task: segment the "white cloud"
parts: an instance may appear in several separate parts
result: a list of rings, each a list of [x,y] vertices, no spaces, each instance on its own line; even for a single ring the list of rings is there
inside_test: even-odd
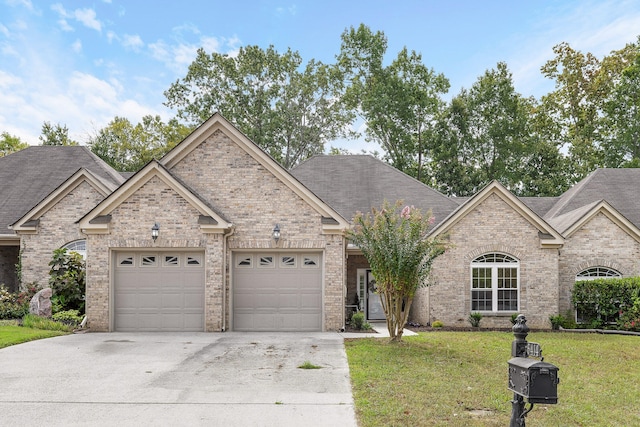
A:
[[[72,31],[73,29],[67,21],[69,19],[73,19],[79,22],[88,28],[101,32],[102,28],[102,24],[96,17],[96,12],[92,9],[88,8],[84,9],[76,9],[71,12],[67,11],[62,4],[56,3],[51,6],[51,10],[58,13],[60,17],[58,22],[64,31]]]
[[[18,6],[22,6],[28,9],[29,10],[34,10],[33,3],[29,0],[7,0],[6,3],[10,6],[14,7]]]
[[[139,35],[131,35],[125,34],[122,39],[122,45],[126,48],[127,48],[131,49],[135,51],[139,51],[143,46],[144,48],[144,43]]]
[[[76,9],[74,12],[74,17],[80,22],[87,27],[95,30],[100,32],[102,28],[101,22],[96,19],[96,12],[92,9]]]

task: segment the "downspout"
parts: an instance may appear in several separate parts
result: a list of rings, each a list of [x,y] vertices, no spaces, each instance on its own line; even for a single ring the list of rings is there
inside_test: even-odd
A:
[[[222,327],[221,332],[226,332],[226,301],[227,267],[227,239],[235,233],[235,226],[232,224],[229,232],[223,235],[223,264],[222,268],[223,282],[222,309]]]

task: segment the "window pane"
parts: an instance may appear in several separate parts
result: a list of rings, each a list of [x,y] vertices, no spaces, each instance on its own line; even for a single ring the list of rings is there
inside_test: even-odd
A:
[[[517,269],[513,268],[498,268],[498,289],[517,289]]]
[[[498,290],[498,311],[518,311],[517,302],[517,290]]]
[[[492,291],[488,290],[472,290],[472,311],[492,311]]]
[[[473,274],[472,289],[478,289],[491,288],[491,268],[473,268]]]

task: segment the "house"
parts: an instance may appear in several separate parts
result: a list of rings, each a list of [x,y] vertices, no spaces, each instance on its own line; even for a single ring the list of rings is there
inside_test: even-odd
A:
[[[446,236],[452,247],[434,262],[429,286],[419,289],[413,303],[411,320],[424,325],[439,320],[450,326],[468,326],[467,318],[470,312],[482,312],[484,327],[509,327],[512,313],[526,313],[530,327],[550,328],[549,316],[572,311],[571,290],[575,281],[599,277],[626,277],[640,274],[640,191],[636,184],[640,179],[640,169],[598,169],[559,197],[517,197],[497,182],[493,182],[472,197],[463,199],[448,198],[369,156],[316,156],[296,167],[291,173],[349,220],[357,211],[368,212],[367,206],[380,207],[384,198],[393,201],[401,198],[405,204],[432,211],[435,219],[432,235]],[[372,281],[367,264],[356,248],[348,247],[346,306],[364,310],[369,320],[383,319],[377,294],[371,293]]]
[[[438,319],[451,326],[465,326],[470,311],[483,312],[483,326],[509,326],[512,313],[525,313],[532,327],[550,327],[548,316],[571,310],[570,291],[576,278],[637,275],[640,268],[640,217],[634,185],[640,170],[597,170],[560,197],[519,198],[495,181],[470,198],[455,199],[443,195],[371,156],[314,156],[288,172],[219,114],[215,114],[161,159],[150,162],[127,180],[90,155],[76,165],[43,167],[56,156],[71,156],[61,147],[33,147],[0,160],[0,176],[25,193],[37,187],[29,202],[18,204],[20,191],[2,194],[0,208],[13,211],[0,217],[11,228],[1,236],[0,264],[6,281],[21,258],[22,284],[36,281],[44,285],[53,248],[86,249],[87,273],[86,310],[90,329],[99,331],[326,331],[342,329],[351,310],[364,309],[368,320],[384,319],[366,259],[344,237],[355,213],[398,199],[434,214],[433,235],[447,236],[452,247],[434,263],[429,287],[420,288],[414,303],[411,320],[426,324]],[[19,166],[35,164],[52,171],[42,177],[36,167],[23,175]]]
[[[48,280],[49,263],[54,249],[65,247],[84,252],[84,238],[74,221],[122,183],[124,178],[88,149],[80,146],[59,147],[51,146],[34,146],[0,158],[0,255],[0,282],[15,292],[18,288],[17,265],[22,264],[22,284],[37,282],[44,286]]]

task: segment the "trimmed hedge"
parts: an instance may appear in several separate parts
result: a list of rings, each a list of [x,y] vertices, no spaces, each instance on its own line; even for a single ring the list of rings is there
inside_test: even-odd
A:
[[[576,282],[572,292],[572,302],[579,310],[584,322],[588,322],[591,327],[601,327],[608,324],[613,325],[620,329],[631,330],[640,330],[640,277],[632,277],[630,278],[621,278],[599,279]]]

